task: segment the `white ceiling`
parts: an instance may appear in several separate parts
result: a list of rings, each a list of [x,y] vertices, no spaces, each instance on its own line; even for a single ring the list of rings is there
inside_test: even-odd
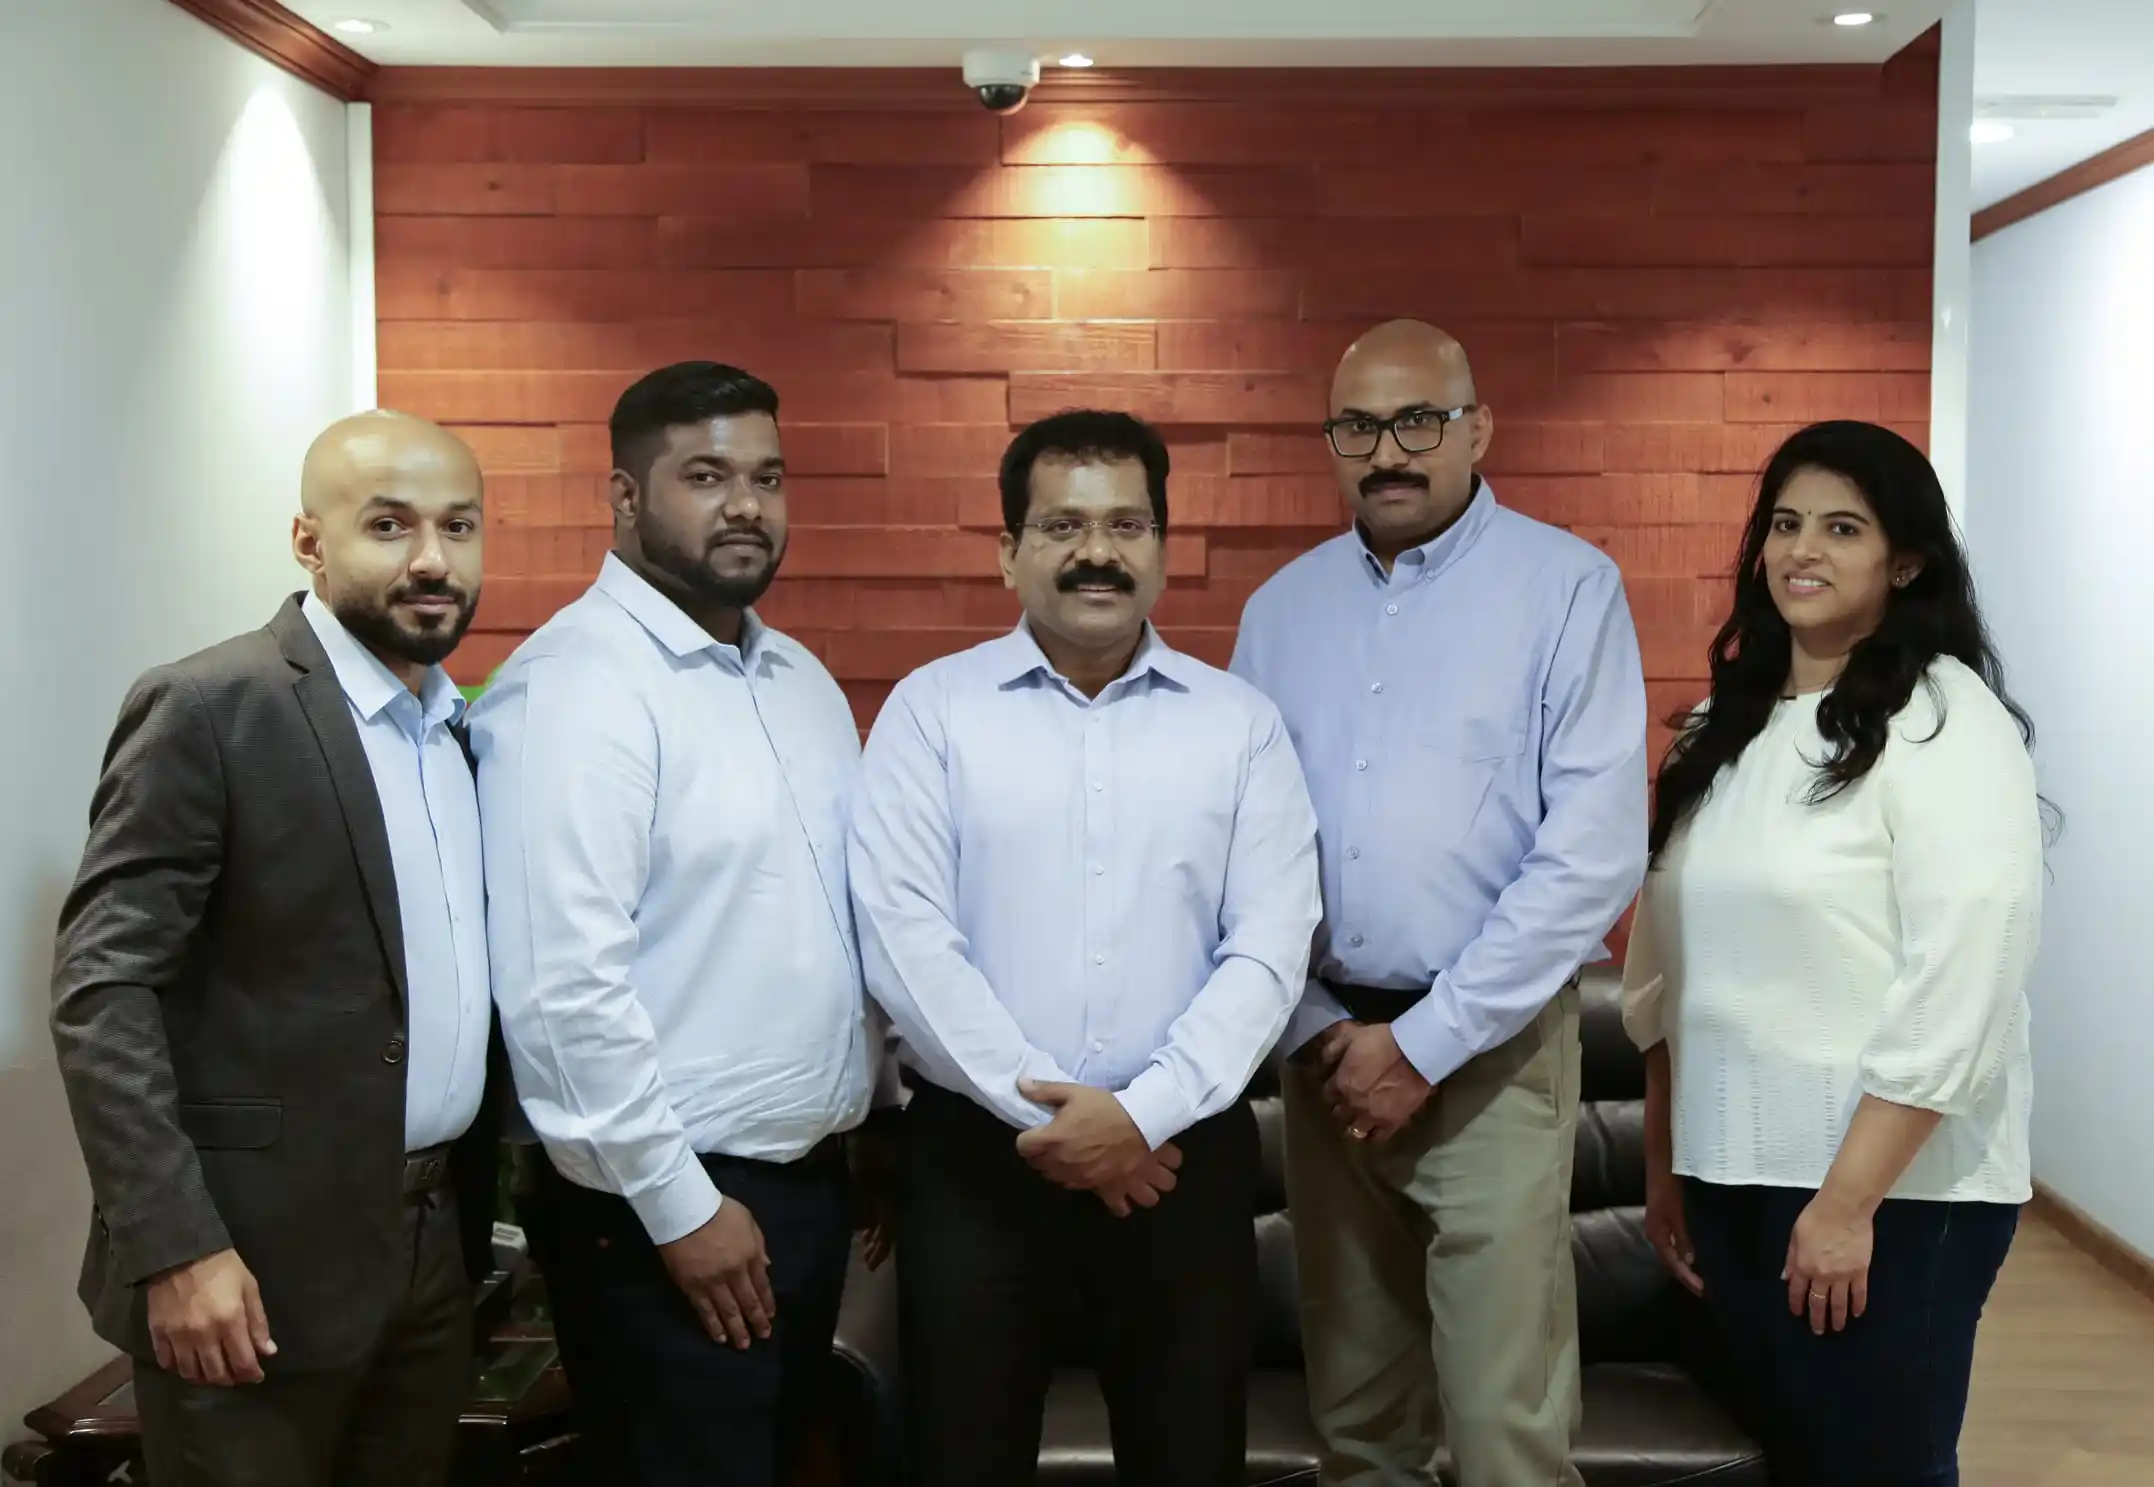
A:
[[[1740,63],[1875,62],[1892,54],[1938,19],[1949,0],[1884,0],[1869,27],[1836,28],[1828,18],[1853,0],[1016,0],[289,0],[291,8],[321,27],[354,15],[386,24],[376,35],[341,38],[380,64],[593,66],[955,66],[966,47],[998,44],[1032,50],[1046,59],[1079,49],[1108,66],[1694,65]],[[1974,147],[1973,196],[1979,209],[2154,125],[2154,0],[1978,0],[1976,98],[2113,95],[2118,104],[2095,119],[2016,119],[2014,139]]]
[[[1978,106],[1986,98],[2028,96],[2114,96],[2118,105],[2098,119],[2013,120],[2014,139],[1973,147],[1973,192],[1976,207],[1989,205],[2115,144],[2154,127],[2154,0],[1978,0],[1975,88]]]
[[[1008,44],[1035,49],[1046,58],[1079,48],[1109,66],[1434,65],[1640,65],[1879,61],[1935,23],[1947,0],[1884,0],[1876,24],[1856,29],[1831,26],[1832,0],[1164,0],[661,0],[286,0],[291,8],[319,26],[351,15],[388,23],[387,31],[346,41],[383,64],[548,65],[955,66],[967,46]]]

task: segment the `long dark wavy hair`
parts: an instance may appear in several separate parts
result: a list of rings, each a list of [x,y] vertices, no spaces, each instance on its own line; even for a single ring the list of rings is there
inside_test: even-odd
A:
[[[1953,656],[1974,671],[2009,710],[2031,748],[2034,730],[2027,714],[2006,694],[2001,663],[1979,612],[1973,581],[1938,477],[1922,451],[1897,433],[1867,422],[1839,421],[1816,424],[1792,435],[1766,464],[1735,567],[1733,609],[1712,644],[1710,702],[1702,711],[1669,720],[1679,731],[1658,772],[1649,842],[1655,861],[1718,778],[1761,732],[1786,689],[1791,663],[1792,636],[1772,597],[1762,557],[1785,485],[1799,472],[1816,469],[1842,476],[1862,492],[1895,554],[1920,558],[1920,571],[1904,588],[1892,590],[1879,628],[1852,650],[1842,674],[1818,704],[1818,729],[1830,747],[1810,796],[1813,803],[1828,800],[1865,776],[1883,754],[1891,724],[1939,656]]]

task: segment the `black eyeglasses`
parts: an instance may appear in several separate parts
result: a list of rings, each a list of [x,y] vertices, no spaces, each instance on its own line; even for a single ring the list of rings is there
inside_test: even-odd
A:
[[[1409,407],[1387,418],[1357,413],[1328,419],[1322,426],[1334,452],[1342,458],[1358,459],[1371,457],[1376,451],[1386,431],[1390,432],[1401,449],[1409,455],[1429,453],[1441,447],[1447,424],[1477,409],[1477,402],[1453,408]]]

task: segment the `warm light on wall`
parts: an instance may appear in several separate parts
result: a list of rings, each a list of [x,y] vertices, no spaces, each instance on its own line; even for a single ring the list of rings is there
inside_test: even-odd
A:
[[[1971,124],[1969,131],[1970,141],[1975,144],[1989,144],[2002,142],[2014,138],[2016,133],[2013,125],[2002,120],[1978,119]]]
[[[1023,146],[1024,163],[1044,165],[1091,165],[1151,163],[1151,157],[1141,144],[1105,123],[1089,119],[1060,120],[1029,136]]]
[[[251,365],[260,368],[262,391],[308,384],[307,368],[297,363],[318,350],[297,328],[324,321],[321,285],[341,279],[343,266],[329,257],[341,235],[317,169],[314,150],[293,113],[280,80],[254,91],[229,135],[212,192],[219,209],[205,212],[203,221],[215,224],[215,236],[202,242],[202,265],[226,301],[225,322]]]
[[[1069,68],[1088,68],[1094,65],[1094,61],[1090,56],[1080,52],[1073,52],[1060,57],[1058,65]]]

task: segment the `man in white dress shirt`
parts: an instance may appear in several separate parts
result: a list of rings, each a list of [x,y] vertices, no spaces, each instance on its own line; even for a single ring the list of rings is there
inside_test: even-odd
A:
[[[896,687],[869,740],[849,856],[869,988],[895,1025],[913,1078],[898,1199],[901,1328],[915,1469],[920,1487],[982,1487],[1033,1480],[1048,1385],[1073,1299],[1095,1323],[1120,1482],[1145,1487],[1220,1487],[1243,1480],[1258,1142],[1243,1091],[1300,997],[1320,907],[1313,813],[1292,746],[1274,706],[1247,684],[1169,648],[1147,623],[1163,585],[1168,453],[1155,431],[1125,414],[1073,411],[1039,422],[1015,438],[1002,464],[1002,571],[1025,613],[1013,634],[923,668]]]
[[[825,1379],[851,1233],[843,1134],[868,1116],[882,1036],[862,997],[845,873],[845,816],[859,756],[856,727],[840,688],[805,648],[760,623],[749,608],[775,577],[786,543],[786,481],[772,388],[745,372],[715,363],[685,363],[654,372],[623,393],[611,421],[615,545],[593,587],[518,648],[474,711],[498,998],[521,1105],[550,1158],[530,1224],[578,1411],[614,1481],[639,1487],[769,1487],[785,1478]]]

